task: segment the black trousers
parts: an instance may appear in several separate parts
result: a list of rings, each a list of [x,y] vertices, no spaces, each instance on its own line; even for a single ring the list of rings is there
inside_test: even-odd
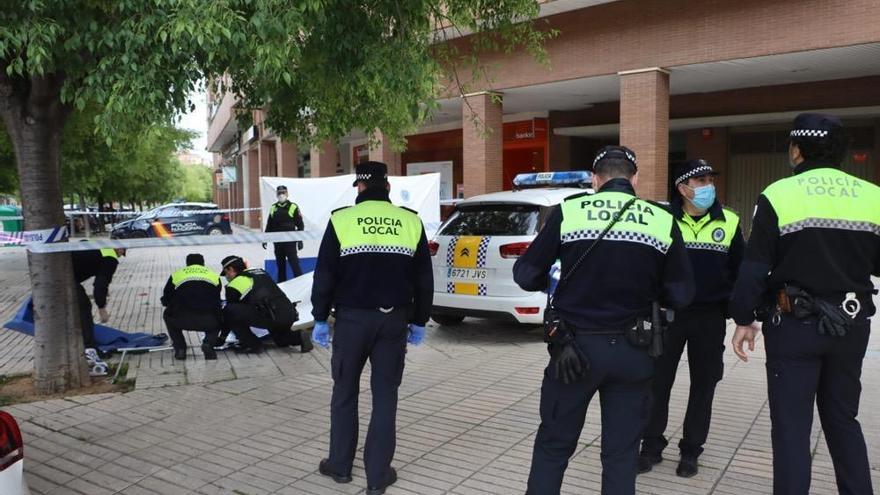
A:
[[[703,451],[703,447],[708,435],[715,389],[723,374],[724,339],[726,334],[726,320],[723,306],[687,309],[678,312],[666,335],[664,353],[656,360],[652,391],[652,399],[648,422],[644,433],[643,448],[648,453],[659,455],[669,443],[664,434],[667,426],[670,396],[680,359],[686,343],[687,348],[690,378],[690,388],[687,408],[683,428],[683,436],[679,443],[680,454],[698,457]]]
[[[371,377],[372,411],[365,444],[364,459],[368,485],[373,486],[386,482],[396,447],[396,417],[399,385],[401,384],[404,365],[408,319],[406,308],[399,308],[385,314],[377,309],[362,309],[342,307],[337,309],[337,314],[332,344],[331,366],[334,383],[331,402],[331,433],[329,455],[331,470],[341,474],[347,474],[351,472],[358,442],[358,400],[360,388],[360,377],[367,360],[371,362]]]
[[[211,345],[216,345],[222,326],[219,311],[197,311],[180,308],[167,308],[164,312],[164,320],[173,346],[175,350],[183,349],[187,348],[183,333],[184,330],[205,332],[205,342]]]
[[[816,319],[799,320],[784,315],[779,324],[765,323],[763,329],[767,354],[767,380],[772,429],[774,488],[774,495],[805,495],[809,493],[811,478],[811,432],[814,404],[817,406],[824,434],[833,463],[839,493],[843,495],[873,494],[872,483],[865,441],[857,418],[861,391],[860,375],[870,333],[869,321],[863,319],[850,329],[845,337],[818,335]]]
[[[77,299],[80,315],[80,320],[83,344],[84,348],[94,348],[96,344],[94,333],[94,322],[92,312],[92,304],[88,295],[83,285],[78,283],[77,286]]]
[[[648,356],[647,349],[632,347],[623,336],[589,335],[580,334],[575,340],[589,360],[591,367],[588,377],[583,381],[567,385],[554,379],[546,369],[541,391],[540,410],[541,421],[535,441],[527,491],[529,495],[559,494],[565,470],[578,444],[589,403],[598,391],[601,402],[602,435],[601,446],[602,478],[602,495],[631,495],[635,493],[639,441],[644,427],[647,412],[651,377],[653,373],[653,359]]]
[[[245,347],[256,348],[262,347],[259,340],[249,327],[264,328],[268,330],[271,337],[277,346],[282,347],[301,344],[301,332],[290,330],[294,319],[283,317],[274,319],[255,305],[243,303],[228,303],[223,310],[223,321],[226,328],[230,331],[234,332],[241,345]]]
[[[297,242],[285,242],[281,243],[274,243],[274,250],[277,266],[277,280],[279,283],[287,280],[287,264],[290,264],[294,277],[298,277],[303,274],[298,257]]]

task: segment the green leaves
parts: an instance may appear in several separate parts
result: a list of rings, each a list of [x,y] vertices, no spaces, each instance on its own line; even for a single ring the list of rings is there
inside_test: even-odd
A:
[[[174,114],[186,110],[186,96],[197,81],[228,79],[228,87],[241,101],[242,108],[270,108],[267,125],[284,136],[295,135],[302,143],[340,137],[357,128],[369,133],[380,128],[387,139],[400,142],[403,136],[430,117],[436,98],[467,91],[468,84],[487,86],[491,70],[480,65],[480,53],[526,49],[541,60],[542,42],[554,33],[534,29],[530,21],[539,12],[537,0],[140,0],[32,0],[15,2],[0,13],[0,68],[21,81],[60,71],[65,75],[59,98],[81,111],[93,105],[101,109],[94,121],[107,146],[117,142],[120,119],[165,123]],[[462,33],[477,33],[453,42],[446,38]]]

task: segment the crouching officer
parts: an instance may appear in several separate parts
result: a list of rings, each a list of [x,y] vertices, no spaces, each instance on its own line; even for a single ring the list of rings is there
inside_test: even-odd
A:
[[[773,453],[774,494],[808,494],[811,480],[811,433],[815,401],[835,471],[838,490],[842,494],[873,494],[870,468],[865,441],[857,417],[861,390],[860,377],[870,331],[870,316],[874,315],[872,274],[880,276],[880,187],[839,170],[846,153],[846,139],[840,119],[823,114],[802,114],[796,117],[790,136],[789,157],[795,176],[774,182],[758,198],[751,235],[729,309],[737,325],[732,344],[738,357],[746,362],[745,342],[754,351],[756,310],[770,306],[763,324]]]
[[[289,201],[287,186],[279,185],[276,189],[278,201],[271,206],[265,229],[265,232],[277,232],[300,231],[304,229],[304,224],[300,210],[297,204]],[[287,265],[290,264],[294,277],[299,277],[303,274],[298,257],[298,241],[274,243],[274,250],[277,266],[277,279],[279,283],[287,280]],[[263,243],[263,249],[267,245]]]
[[[217,343],[218,336],[222,328],[220,298],[221,287],[219,274],[206,268],[204,258],[200,253],[187,254],[185,267],[173,272],[165,285],[161,302],[165,307],[164,318],[173,347],[175,359],[186,360],[187,348],[183,334],[183,330],[204,332],[205,336],[201,348],[206,360],[213,360],[217,359],[214,347]]]
[[[541,422],[535,442],[528,484],[528,495],[559,494],[566,467],[577,446],[588,405],[598,391],[602,409],[602,494],[634,494],[639,443],[647,411],[653,362],[643,342],[636,342],[634,329],[643,329],[638,320],[651,316],[653,302],[661,302],[674,309],[689,304],[694,292],[691,269],[674,217],[661,207],[636,197],[637,166],[635,154],[624,146],[605,146],[593,162],[595,195],[582,194],[570,197],[551,211],[546,223],[523,257],[514,266],[514,281],[526,291],[546,290],[549,270],[557,259],[561,259],[561,278],[551,304],[558,316],[559,325],[549,325],[551,360],[544,374],[540,406]]]
[[[331,428],[329,457],[320,462],[319,472],[341,483],[349,482],[358,441],[358,399],[361,373],[367,360],[371,363],[372,412],[364,450],[368,494],[378,495],[397,480],[396,470],[390,466],[396,447],[396,415],[399,385],[402,379],[407,342],[417,346],[423,338],[433,299],[433,273],[424,228],[416,212],[390,204],[386,164],[379,162],[367,162],[356,165],[358,195],[355,205],[333,212],[321,244],[315,272],[312,299],[316,325],[312,335],[316,342],[326,347],[329,339],[327,319],[334,304],[336,313],[331,366],[334,383],[331,402]]]
[[[303,338],[302,332],[290,330],[298,317],[295,307],[280,288],[263,269],[247,269],[243,259],[237,256],[228,256],[222,260],[223,274],[228,281],[226,288],[226,304],[222,311],[225,327],[234,332],[240,344],[235,349],[235,353],[258,353],[262,351],[262,346],[259,340],[249,327],[266,328],[277,347],[301,345],[301,352],[309,352],[313,347],[308,338]]]
[[[667,424],[670,395],[681,355],[687,343],[690,378],[690,390],[682,437],[679,446],[681,455],[676,474],[682,477],[693,477],[698,471],[697,461],[708,435],[715,388],[723,373],[723,358],[727,305],[742,258],[744,242],[736,213],[723,207],[715,197],[714,181],[717,174],[706,160],[690,160],[677,167],[673,178],[677,193],[671,201],[671,210],[679,226],[693,271],[696,289],[693,303],[683,310],[678,311],[665,336],[663,355],[657,359],[652,389],[652,404],[639,458],[639,473],[651,471],[653,465],[662,461],[662,453],[668,442],[664,435]]]
[[[109,292],[109,287],[119,263],[119,256],[125,256],[126,249],[122,248],[117,249],[105,248],[106,249],[73,252],[72,259],[75,280],[77,284],[77,293],[84,349],[95,348],[97,344],[94,335],[94,321],[92,313],[92,304],[85,289],[82,284],[94,276],[93,294],[101,322],[106,323],[109,319],[109,314],[106,308]]]

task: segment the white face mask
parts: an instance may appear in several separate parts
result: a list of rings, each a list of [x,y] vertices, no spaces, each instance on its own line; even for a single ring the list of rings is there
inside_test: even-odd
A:
[[[287,194],[283,193],[277,195],[277,198],[279,202],[284,202],[287,200],[288,196]]]

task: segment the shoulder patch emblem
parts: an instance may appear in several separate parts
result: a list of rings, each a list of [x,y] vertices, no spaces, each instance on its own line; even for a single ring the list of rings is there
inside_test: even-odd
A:
[[[716,243],[720,243],[721,242],[725,239],[725,234],[726,236],[724,229],[719,227],[719,228],[714,229],[712,233],[712,238]]]

